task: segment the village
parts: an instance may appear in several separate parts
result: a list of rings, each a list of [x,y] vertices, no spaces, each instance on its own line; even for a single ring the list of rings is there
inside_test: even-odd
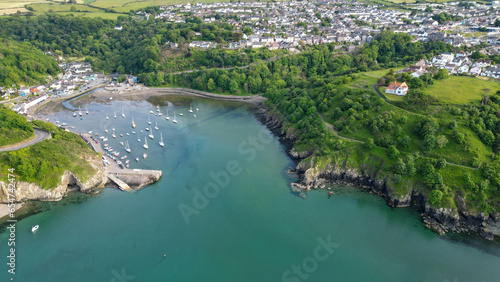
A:
[[[222,44],[222,48],[234,49],[251,47],[256,48],[266,47],[270,49],[294,49],[300,46],[330,43],[339,43],[345,45],[348,51],[353,51],[360,45],[371,42],[382,29],[390,29],[396,32],[403,32],[415,36],[415,40],[428,41],[440,41],[458,47],[488,44],[487,53],[500,54],[500,22],[499,1],[494,1],[489,4],[481,4],[474,2],[461,2],[404,4],[405,11],[387,9],[384,5],[373,5],[352,1],[336,0],[338,1],[307,1],[265,2],[200,3],[180,5],[162,6],[159,14],[151,14],[144,11],[136,11],[138,18],[148,19],[152,17],[175,23],[183,23],[187,14],[201,18],[204,23],[225,22],[232,25],[244,35],[241,40]],[[188,47],[205,49],[217,47],[218,43],[205,41],[192,41]],[[177,42],[166,42],[174,48],[178,47]],[[442,19],[441,15],[449,15],[449,18]],[[252,33],[246,32],[250,28]]]

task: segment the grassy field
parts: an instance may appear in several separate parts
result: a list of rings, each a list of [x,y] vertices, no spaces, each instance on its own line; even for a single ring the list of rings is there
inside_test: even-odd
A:
[[[43,13],[49,12],[50,9],[54,12],[68,12],[72,10],[77,11],[87,11],[92,12],[99,11],[99,9],[94,8],[83,5],[78,4],[74,4],[70,5],[68,4],[62,5],[64,4],[50,3],[35,3],[37,4],[32,4],[28,7],[32,7],[35,11]]]
[[[500,84],[496,82],[478,78],[468,77],[452,76],[446,79],[435,81],[434,84],[427,88],[426,91],[431,95],[443,102],[455,104],[468,104],[472,102],[480,101],[484,95],[491,95],[500,89]]]
[[[106,19],[115,19],[123,13],[128,13],[132,10],[139,10],[147,7],[156,6],[192,3],[194,2],[191,0],[77,0],[77,4],[70,5],[66,4],[64,0],[0,0],[0,15],[4,14],[6,15],[15,13],[19,10],[21,12],[28,12],[24,7],[25,4],[32,8],[35,13],[40,13],[55,12],[59,14],[66,15],[72,14],[77,17],[100,17]],[[197,2],[205,3],[222,2],[229,2],[229,0],[201,0]],[[104,9],[111,9],[119,13],[107,13]],[[243,0],[246,2],[252,2],[256,0]],[[86,6],[86,4],[92,5],[92,7]],[[72,8],[77,11],[71,11]],[[266,0],[261,0],[265,2]]]
[[[15,13],[18,11],[22,12],[26,12],[27,11],[24,7],[24,5],[28,4],[39,3],[47,3],[50,1],[46,0],[24,0],[26,1],[18,0],[3,0],[1,1],[0,2],[0,15],[6,15]]]

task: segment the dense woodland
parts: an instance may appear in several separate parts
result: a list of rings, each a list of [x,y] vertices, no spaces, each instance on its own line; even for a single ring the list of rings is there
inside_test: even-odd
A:
[[[114,72],[135,74],[179,71],[202,66],[218,67],[238,65],[241,61],[248,64],[261,59],[266,59],[273,54],[269,50],[240,52],[217,49],[206,52],[194,52],[189,50],[188,43],[194,40],[214,41],[220,43],[228,42],[242,37],[242,33],[233,31],[233,26],[226,23],[203,24],[199,18],[188,18],[186,23],[168,23],[161,20],[137,21],[122,17],[115,21],[98,18],[93,19],[84,17],[62,16],[54,14],[47,14],[34,17],[13,16],[0,18],[0,35],[7,36],[19,41],[28,41],[42,51],[50,51],[56,54],[76,59],[80,58],[92,63],[94,69],[108,73]],[[166,53],[166,42],[179,43],[179,50]],[[122,26],[123,30],[115,30],[114,26]],[[162,84],[156,80],[153,84]],[[196,36],[196,31],[202,35]]]
[[[10,87],[13,85],[30,85],[39,82],[45,82],[48,76],[53,76],[59,73],[60,71],[55,60],[45,54],[27,42],[17,42],[11,39],[4,37],[0,37],[0,86],[5,86]]]

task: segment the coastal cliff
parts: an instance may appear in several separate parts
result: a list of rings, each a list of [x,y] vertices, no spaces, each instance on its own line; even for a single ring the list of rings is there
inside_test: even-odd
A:
[[[49,189],[44,189],[38,184],[20,181],[16,182],[15,191],[15,202],[21,202],[34,200],[37,201],[60,201],[67,193],[69,191],[77,190],[86,193],[91,192],[97,188],[101,188],[105,186],[108,180],[104,168],[93,161],[92,165],[97,171],[87,180],[83,182],[74,174],[69,171],[65,171],[61,177],[59,183],[56,187]],[[8,203],[8,183],[0,181],[0,203]]]
[[[424,223],[428,228],[442,235],[448,232],[478,234],[487,240],[493,240],[495,236],[500,236],[500,214],[495,212],[486,217],[483,213],[476,214],[470,213],[463,199],[456,199],[460,204],[456,210],[443,208],[438,209],[430,206],[427,198],[421,191],[414,189],[402,195],[398,195],[392,191],[389,183],[383,177],[379,177],[376,173],[365,171],[355,167],[341,167],[331,162],[321,166],[314,164],[314,157],[307,159],[314,153],[309,151],[299,152],[294,148],[296,137],[291,130],[284,130],[283,119],[277,114],[268,112],[266,107],[263,105],[258,107],[255,114],[259,121],[278,137],[286,149],[287,154],[293,159],[296,164],[295,171],[300,179],[296,183],[292,183],[291,191],[305,199],[305,193],[313,189],[324,189],[325,183],[351,185],[377,194],[385,198],[387,205],[394,208],[412,206],[420,212]]]

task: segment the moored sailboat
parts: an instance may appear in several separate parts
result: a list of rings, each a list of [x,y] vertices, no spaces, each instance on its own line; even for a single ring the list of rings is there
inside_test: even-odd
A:
[[[159,143],[160,146],[163,147],[164,147],[164,141],[163,143],[162,132],[161,135],[161,139]]]
[[[146,149],[150,148],[148,146],[146,136],[145,138],[144,141],[145,139],[145,144],[142,146]]]
[[[136,126],[136,125],[133,118],[132,119],[132,123],[131,124],[132,128],[135,128]]]

